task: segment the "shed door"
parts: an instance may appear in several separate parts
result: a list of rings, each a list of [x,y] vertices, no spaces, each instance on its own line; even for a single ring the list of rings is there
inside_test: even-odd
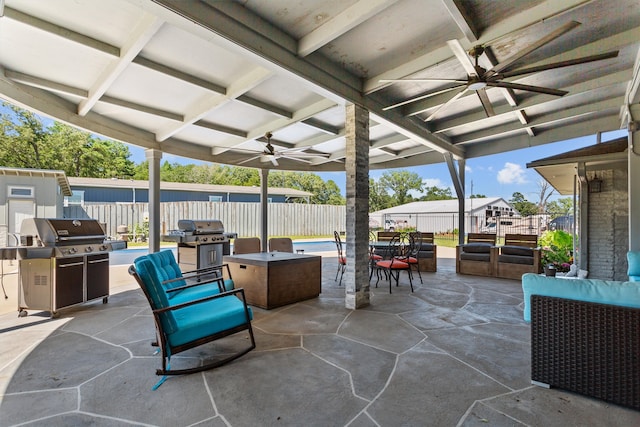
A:
[[[9,229],[8,230],[9,234],[14,233],[19,233],[23,219],[27,218],[31,218],[35,216],[35,204],[34,200],[9,199],[9,207],[8,211],[9,215],[8,222]],[[20,243],[15,241],[9,236],[8,241],[9,245],[17,245]]]

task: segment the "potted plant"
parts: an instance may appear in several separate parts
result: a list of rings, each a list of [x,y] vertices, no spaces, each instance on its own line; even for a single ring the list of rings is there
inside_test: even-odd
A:
[[[572,250],[573,252],[573,237],[567,232],[559,230],[547,231],[540,237],[539,242],[542,249],[541,258],[541,263],[547,275],[556,275],[549,270],[557,272],[568,272],[573,261]]]

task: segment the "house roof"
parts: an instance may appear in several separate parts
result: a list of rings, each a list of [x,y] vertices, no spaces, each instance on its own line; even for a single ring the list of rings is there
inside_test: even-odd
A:
[[[244,186],[220,185],[189,183],[166,182],[162,181],[160,184],[160,190],[189,191],[197,192],[220,193],[251,194],[260,194],[260,187]],[[124,188],[149,189],[149,182],[141,180],[111,179],[84,178],[70,177],[69,180],[71,187],[76,187],[80,186],[87,187],[112,188]],[[280,195],[291,198],[304,198],[313,196],[313,193],[295,189],[274,187],[268,187],[268,194],[275,195]]]
[[[56,179],[63,195],[71,197],[72,193],[69,182],[64,171],[58,170],[29,169],[27,168],[12,168],[0,167],[0,175],[11,176],[36,177],[43,178],[52,178]]]
[[[631,112],[640,109],[638,53],[640,46],[640,11],[636,0],[531,0],[508,1],[328,0],[213,1],[209,0],[64,0],[48,1],[4,0],[0,22],[0,97],[25,108],[100,135],[146,148],[204,161],[260,168],[319,171],[345,171],[346,145],[346,105],[357,105],[369,111],[369,168],[382,169],[440,163],[447,159],[468,159],[625,128]],[[477,66],[497,70],[495,76],[510,88],[486,86],[477,91],[451,87],[478,73],[467,51],[482,51]],[[547,70],[553,64],[617,50],[616,57]],[[265,153],[265,133],[272,132],[277,167]],[[544,87],[569,92],[564,96],[524,90],[522,85]],[[505,72],[537,66],[536,71],[509,76]],[[297,153],[296,161],[285,157]]]
[[[584,163],[586,171],[595,171],[614,168],[627,168],[627,162],[628,138],[619,138],[614,140],[585,147],[534,161],[527,164],[527,168],[533,168],[547,181],[551,184],[560,195],[572,195],[574,191],[574,182],[577,171],[578,164]]]
[[[452,199],[448,200],[424,201],[413,202],[385,209],[377,211],[371,214],[402,214],[413,213],[418,214],[420,213],[425,214],[432,213],[436,214],[447,213],[458,213],[458,199]],[[502,202],[509,205],[503,198],[495,197],[497,198],[469,198],[465,199],[465,212],[473,210],[483,209],[487,206]]]

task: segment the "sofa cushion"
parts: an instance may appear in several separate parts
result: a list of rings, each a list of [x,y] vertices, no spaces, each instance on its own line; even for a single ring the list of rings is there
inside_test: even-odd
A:
[[[152,309],[156,309],[169,307],[170,303],[164,288],[161,283],[162,279],[159,277],[157,268],[154,265],[145,255],[134,259],[134,266],[137,273],[144,285],[147,294],[151,300]],[[163,328],[168,334],[177,330],[177,324],[172,312],[168,311],[160,316]]]
[[[490,253],[491,247],[493,246],[489,243],[485,243],[480,242],[476,243],[469,243],[462,245],[462,251],[468,253],[486,253],[486,254]]]
[[[428,243],[422,243],[420,246],[420,252],[424,251],[433,252],[434,248],[434,244]]]
[[[247,323],[243,302],[234,295],[231,295],[207,301],[183,308],[174,311],[175,320],[178,327],[177,330],[169,334],[168,338],[171,345],[176,346],[194,341],[232,328]],[[248,307],[249,319],[252,319],[252,312],[250,307]]]
[[[501,247],[501,255],[511,255],[529,257],[533,257],[533,249],[528,247],[520,246],[506,245]]]
[[[163,250],[158,252],[148,254],[147,257],[155,266],[163,282],[169,280],[180,278],[182,277],[182,273],[178,264],[171,250]],[[184,280],[176,280],[176,281],[164,284],[162,285],[167,289],[171,289],[187,285]],[[170,292],[167,296],[171,299],[178,293],[176,292]]]
[[[548,277],[531,273],[527,273],[522,276],[522,284],[524,296],[524,321],[531,322],[531,294],[591,302],[629,307],[640,308],[640,282],[627,282],[609,281],[594,279],[572,279]]]
[[[460,255],[460,259],[463,260],[474,261],[489,262],[490,260],[490,254],[486,253],[472,253],[462,252]]]
[[[530,256],[508,255],[498,255],[498,262],[503,263],[515,264],[526,265],[533,265],[534,258]]]
[[[629,251],[627,254],[628,266],[628,270],[627,274],[630,276],[636,276],[639,278],[635,280],[640,280],[640,251]]]

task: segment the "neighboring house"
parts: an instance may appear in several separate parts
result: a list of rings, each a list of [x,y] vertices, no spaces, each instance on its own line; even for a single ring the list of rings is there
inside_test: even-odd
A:
[[[20,233],[20,227],[23,219],[34,217],[47,217],[54,218],[63,216],[64,198],[72,195],[68,179],[63,171],[0,167],[0,220],[0,246],[14,246],[18,244],[14,236]]]
[[[458,229],[458,212],[459,208],[457,199],[449,200],[423,201],[413,202],[374,212],[369,214],[371,228],[381,228],[399,230],[408,227],[415,227],[418,231],[441,233],[451,232]],[[470,198],[465,200],[465,215],[467,232],[494,232],[502,226],[516,227],[520,225],[528,230],[530,226],[537,227],[537,222],[529,224],[527,219],[521,219],[518,212],[507,202],[503,198],[496,197],[494,198]]]
[[[149,181],[118,179],[75,178],[70,176],[69,181],[73,195],[65,199],[65,206],[110,203],[149,203]],[[204,201],[219,202],[260,202],[260,187],[166,182],[160,182],[160,202]],[[313,194],[309,192],[285,188],[270,188],[268,190],[268,201],[275,203],[285,203],[295,199],[303,199],[308,201]]]
[[[629,143],[627,137],[593,145],[531,162],[526,166],[534,169],[562,195],[573,195],[577,201],[577,225],[576,259],[580,268],[589,271],[589,277],[607,280],[628,280],[626,254],[629,249],[629,176],[628,171]]]

